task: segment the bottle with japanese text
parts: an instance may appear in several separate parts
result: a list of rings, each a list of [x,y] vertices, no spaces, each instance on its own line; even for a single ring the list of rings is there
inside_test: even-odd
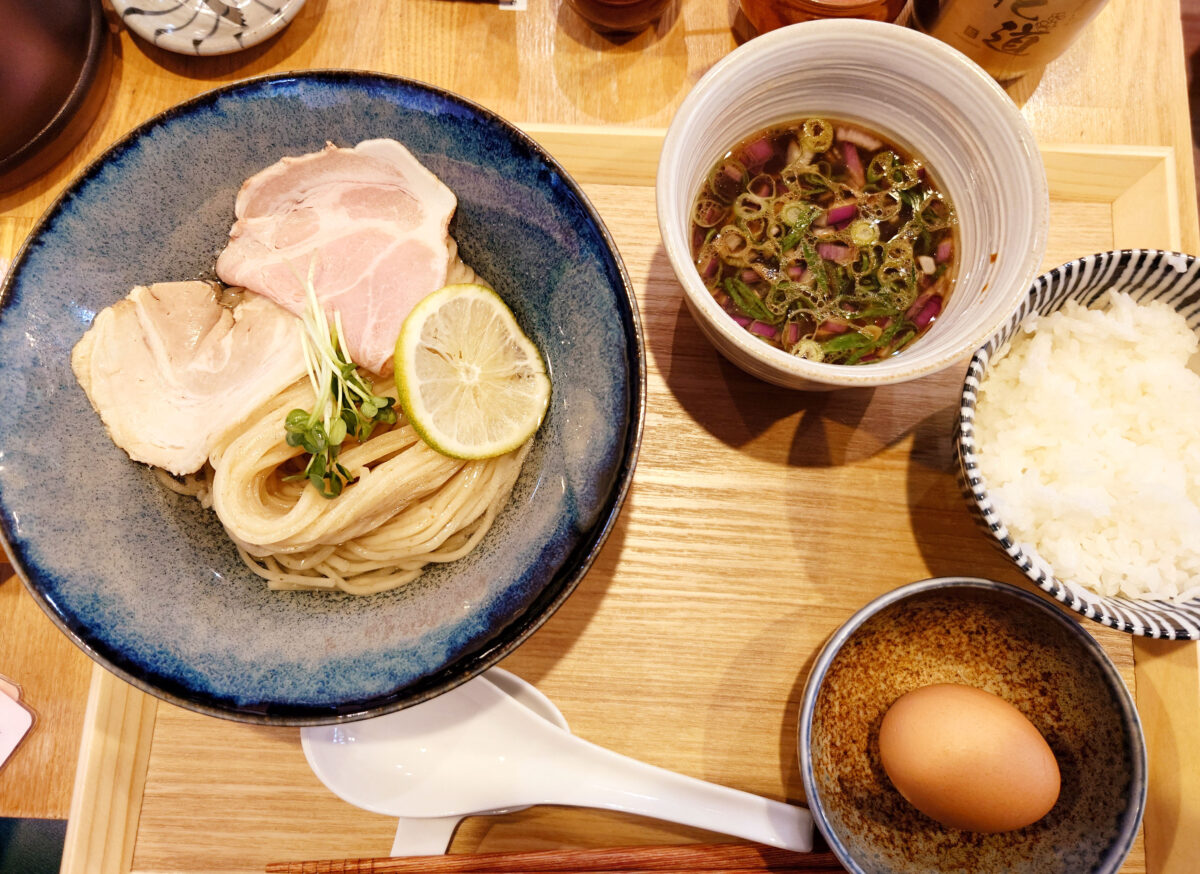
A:
[[[1009,82],[1043,67],[1064,51],[1108,0],[911,0],[907,24],[947,43],[967,55],[1001,83]]]

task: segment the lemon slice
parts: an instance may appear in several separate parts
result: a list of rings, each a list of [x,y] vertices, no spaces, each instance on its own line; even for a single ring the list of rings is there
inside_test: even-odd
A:
[[[537,431],[547,410],[551,386],[541,354],[520,328],[508,307],[493,290],[475,283],[447,286],[423,298],[405,319],[395,348],[394,375],[400,404],[414,428],[432,448],[453,458],[478,459],[498,456],[519,447]]]

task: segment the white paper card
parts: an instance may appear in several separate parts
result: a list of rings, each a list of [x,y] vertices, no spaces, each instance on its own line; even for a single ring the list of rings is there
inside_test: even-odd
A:
[[[5,695],[0,695],[0,767],[5,762],[31,727],[33,720],[32,712],[15,700]]]

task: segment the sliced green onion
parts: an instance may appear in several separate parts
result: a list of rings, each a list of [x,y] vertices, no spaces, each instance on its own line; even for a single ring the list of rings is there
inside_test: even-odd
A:
[[[815,278],[818,286],[825,295],[829,293],[829,284],[825,269],[825,263],[819,256],[812,242],[804,238],[801,242],[802,253],[808,268]]]
[[[892,171],[898,159],[894,153],[886,149],[875,154],[870,161],[866,169],[866,181],[873,183],[878,183],[885,180],[890,182]]]
[[[791,348],[791,354],[797,357],[817,362],[823,361],[825,357],[825,352],[820,343],[810,338],[803,338]]]
[[[749,192],[744,192],[738,196],[733,205],[733,211],[736,216],[743,219],[756,219],[764,215],[769,204],[769,200]]]
[[[745,316],[771,324],[777,324],[781,318],[770,310],[752,289],[739,279],[732,277],[724,279],[723,288]]]
[[[848,226],[848,235],[852,243],[860,248],[869,246],[878,241],[880,235],[878,226],[873,222],[867,219],[856,219]]]
[[[821,344],[823,351],[827,354],[835,352],[842,352],[874,345],[874,339],[856,331],[850,331],[836,336],[826,341]]]
[[[817,118],[807,120],[801,125],[800,136],[802,148],[817,153],[827,151],[833,144],[834,129],[827,121]]]

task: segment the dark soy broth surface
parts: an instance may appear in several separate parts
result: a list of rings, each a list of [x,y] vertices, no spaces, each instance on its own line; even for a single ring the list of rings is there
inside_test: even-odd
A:
[[[697,268],[711,293],[730,316],[758,338],[799,357],[836,364],[867,364],[901,352],[927,330],[941,313],[955,281],[955,210],[922,161],[871,131],[832,119],[811,118],[767,129],[739,143],[713,167],[695,203],[692,224],[692,250]]]

